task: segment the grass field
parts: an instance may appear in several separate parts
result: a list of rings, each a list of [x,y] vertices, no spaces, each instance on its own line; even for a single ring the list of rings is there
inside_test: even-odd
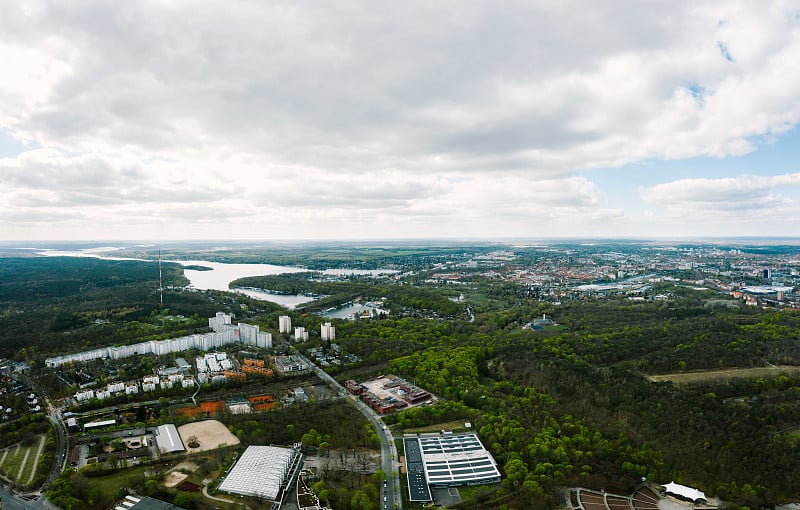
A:
[[[682,385],[696,383],[701,383],[711,381],[721,381],[730,379],[745,378],[774,377],[783,374],[792,374],[800,372],[800,367],[796,366],[786,366],[783,365],[775,367],[737,368],[718,370],[684,372],[669,374],[648,376],[649,380],[655,382],[670,381],[677,385]]]
[[[440,432],[443,430],[449,430],[462,432],[465,431],[470,431],[464,427],[466,420],[461,420],[440,423],[418,428],[409,428],[403,431],[409,433],[433,433]]]
[[[43,436],[37,436],[31,445],[24,446],[20,444],[1,450],[0,451],[0,470],[8,479],[16,482],[22,485],[26,485],[32,481],[38,461],[37,453],[38,454],[40,442],[45,438]]]

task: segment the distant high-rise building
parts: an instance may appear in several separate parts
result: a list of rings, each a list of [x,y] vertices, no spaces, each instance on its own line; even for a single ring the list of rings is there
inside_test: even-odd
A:
[[[294,329],[294,333],[295,341],[299,342],[303,342],[308,340],[308,331],[306,331],[304,327],[297,327]]]
[[[279,333],[291,333],[291,316],[279,316]]]
[[[321,340],[327,340],[331,341],[335,339],[335,327],[329,322],[325,323],[321,326]]]

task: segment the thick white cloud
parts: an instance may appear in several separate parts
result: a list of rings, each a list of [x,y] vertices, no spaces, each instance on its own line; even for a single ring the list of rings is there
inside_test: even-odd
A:
[[[795,235],[800,224],[800,172],[773,176],[762,176],[744,175],[728,178],[706,179],[684,179],[654,186],[640,190],[642,198],[656,208],[663,208],[666,218],[677,220],[678,224],[688,224],[692,235],[709,235],[703,228],[723,228],[727,225],[738,224],[747,232],[752,232],[756,235]]]
[[[4,237],[67,235],[71,236],[146,237],[156,225],[163,236],[200,237],[215,223],[221,228],[213,237],[318,237],[440,235],[568,235],[619,234],[631,224],[622,204],[611,204],[578,170],[622,165],[650,159],[741,155],[800,123],[800,6],[790,1],[763,3],[723,1],[651,3],[511,2],[500,8],[492,2],[339,2],[328,4],[242,2],[52,2],[44,0],[7,6],[0,20],[0,130],[41,148],[0,160],[0,192],[11,199],[0,206]],[[775,193],[760,197],[764,201],[787,199]],[[42,229],[63,217],[62,228]],[[659,196],[658,186],[644,193],[647,198]]]

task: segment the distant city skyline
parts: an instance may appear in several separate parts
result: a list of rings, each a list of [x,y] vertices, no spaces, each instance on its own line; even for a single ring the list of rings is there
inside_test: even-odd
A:
[[[791,237],[800,235],[800,5],[789,1],[611,2],[508,2],[501,8],[488,2],[339,2],[329,5],[199,2],[62,3],[45,0],[9,4],[0,22],[0,194],[0,241],[105,240],[302,240],[614,238],[649,239],[672,238]]]

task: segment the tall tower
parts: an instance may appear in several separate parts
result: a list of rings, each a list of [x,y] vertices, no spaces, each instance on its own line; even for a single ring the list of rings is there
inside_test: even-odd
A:
[[[160,303],[160,307],[163,311],[163,281],[162,272],[161,255],[160,248],[158,254],[159,276],[159,281]]]

